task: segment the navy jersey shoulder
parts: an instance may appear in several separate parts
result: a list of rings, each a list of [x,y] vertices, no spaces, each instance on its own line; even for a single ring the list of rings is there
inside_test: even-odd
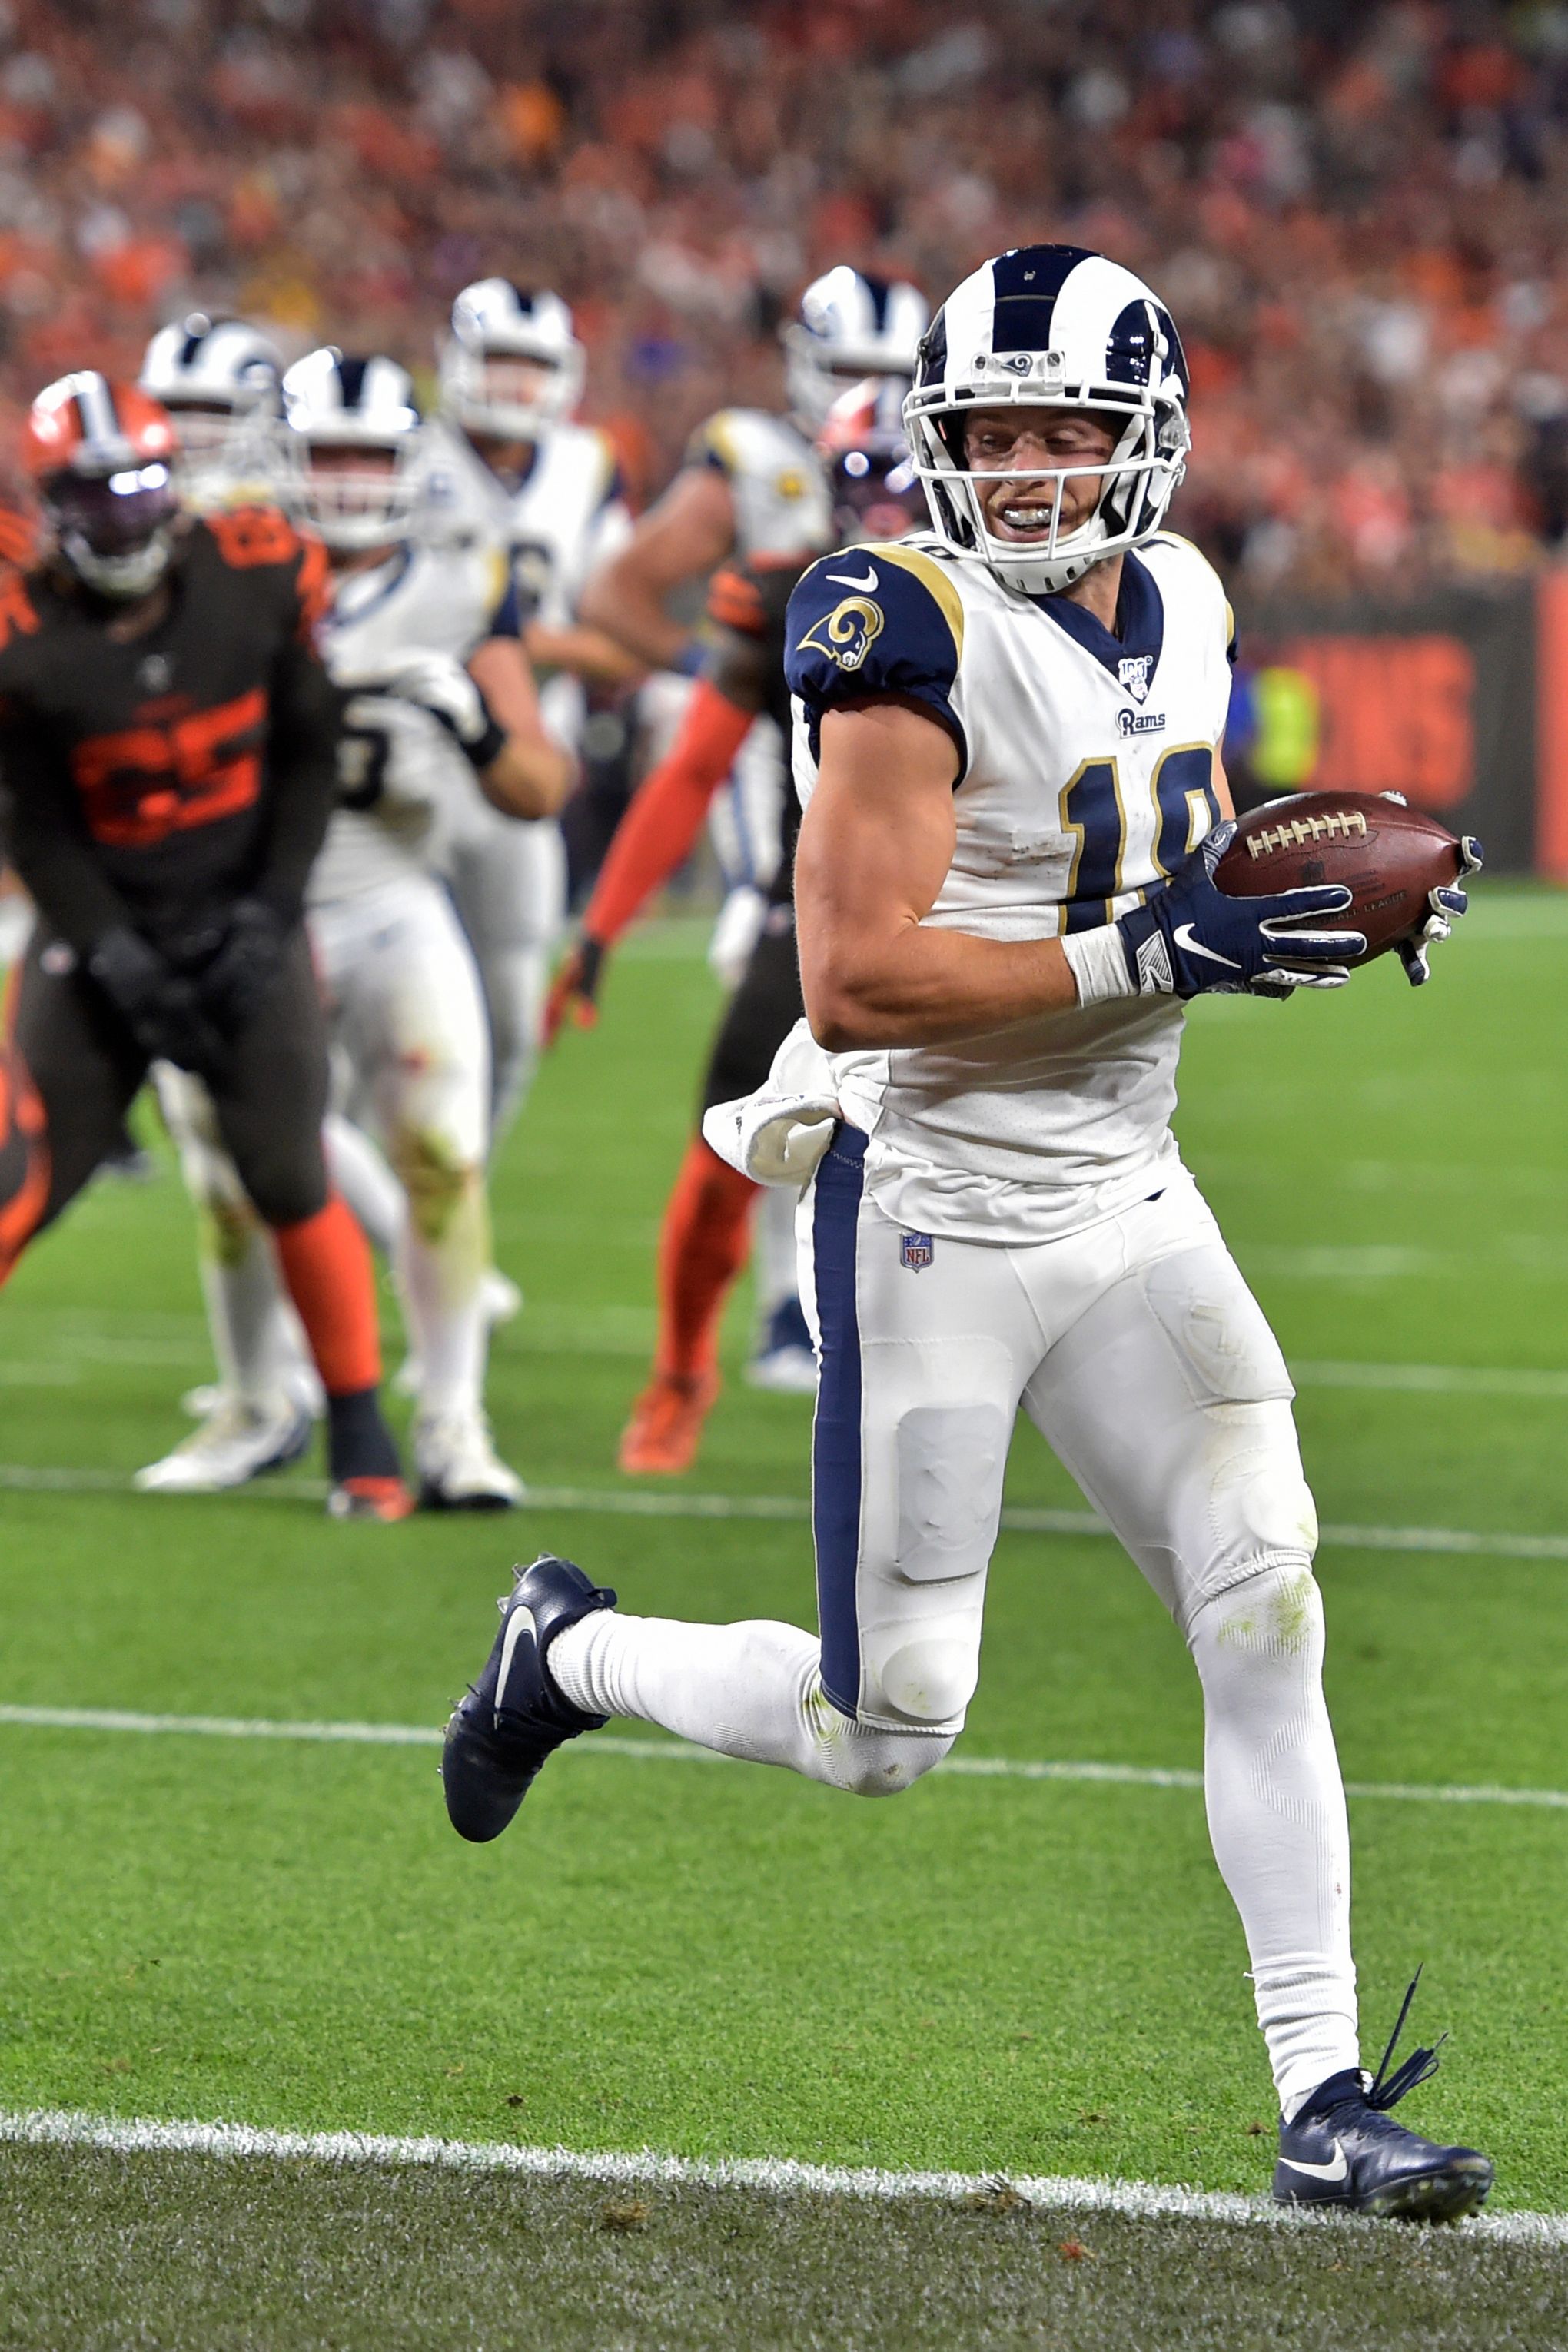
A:
[[[836,703],[881,694],[909,698],[925,705],[955,738],[963,764],[966,756],[963,729],[953,701],[963,643],[964,615],[957,589],[946,569],[931,556],[908,543],[874,543],[818,559],[805,571],[791,596],[786,617],[786,676],[805,710],[815,755],[821,714]]]

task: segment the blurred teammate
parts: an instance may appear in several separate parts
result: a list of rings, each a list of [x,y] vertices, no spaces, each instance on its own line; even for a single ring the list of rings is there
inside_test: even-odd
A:
[[[645,690],[654,740],[671,737],[685,706],[685,679],[702,671],[703,638],[672,615],[670,604],[728,561],[800,559],[829,548],[835,537],[830,491],[816,442],[836,401],[860,383],[908,385],[929,310],[917,289],[839,265],[814,281],[802,298],[798,318],[784,330],[787,414],[738,407],[715,413],[692,436],[682,468],[660,499],[637,522],[624,549],[592,578],[583,596],[583,614],[661,673]],[[715,826],[715,841],[731,890],[715,933],[718,966],[742,964],[768,913],[768,897],[779,869],[781,773],[774,750],[773,723],[764,713],[734,758],[729,790],[731,823]],[[763,1331],[751,1376],[762,1385],[806,1390],[815,1384],[815,1370],[798,1317],[792,1317],[794,1243],[787,1204],[768,1200],[753,1222],[760,1291],[781,1318],[777,1332]],[[729,854],[736,835],[769,842],[771,855],[760,863]]]
[[[520,641],[517,599],[504,552],[490,540],[426,541],[419,533],[422,428],[409,377],[388,358],[351,359],[323,349],[297,362],[285,376],[285,468],[291,508],[328,546],[332,577],[319,638],[337,683],[349,688],[342,800],[308,886],[310,934],[356,1118],[380,1138],[400,1184],[392,1247],[419,1365],[414,1450],[422,1502],[436,1507],[502,1508],[521,1499],[521,1482],[496,1456],[481,1400],[487,1331],[481,1288],[490,1255],[484,1172],[489,1122],[489,1052],[484,1008],[472,955],[434,867],[449,813],[477,783],[510,818],[547,816],[564,795],[573,764],[546,734]],[[184,1491],[239,1483],[262,1465],[254,1459],[297,1413],[288,1376],[289,1342],[263,1235],[236,1225],[232,1184],[220,1155],[207,1152],[202,1185],[225,1244],[208,1275],[219,1357],[246,1412],[218,1409],[185,1444],[141,1475],[142,1486]]]
[[[784,616],[791,593],[810,558],[758,555],[719,570],[709,588],[706,659],[671,751],[642,785],[615,839],[583,921],[581,940],[557,973],[546,1032],[552,1035],[565,1018],[590,1023],[608,951],[644,903],[683,862],[756,714],[768,712],[788,740],[790,722]],[[631,1474],[674,1475],[689,1466],[718,1389],[718,1330],[727,1293],[743,1264],[760,1188],[713,1152],[700,1130],[692,1138],[665,1213],[658,1255],[659,1323],[652,1380],[638,1401],[620,1444],[619,1465]],[[802,1013],[793,908],[793,863],[799,806],[792,789],[785,797],[782,857],[767,894],[763,924],[715,1038],[703,1084],[700,1111],[760,1087],[780,1046]],[[901,385],[893,380],[853,387],[837,400],[815,446],[827,474],[835,534],[844,546],[899,536],[927,513],[898,417]],[[763,1369],[798,1354],[815,1388],[810,1340],[797,1297],[792,1253],[784,1291],[763,1301]]]
[[[693,434],[682,468],[660,499],[637,521],[623,549],[590,580],[582,598],[582,615],[624,645],[651,668],[698,675],[704,660],[700,638],[669,612],[671,597],[728,560],[819,552],[833,542],[830,494],[814,443],[837,399],[864,379],[909,382],[929,313],[922,296],[909,283],[885,281],[841,265],[815,281],[803,298],[798,319],[784,331],[788,414],[737,408],[717,412]]]
[[[530,291],[496,278],[469,286],[458,296],[439,357],[439,415],[429,429],[425,459],[429,530],[459,544],[504,545],[511,565],[531,660],[550,676],[541,694],[545,718],[554,740],[576,750],[584,721],[584,679],[623,683],[638,668],[616,645],[576,617],[583,583],[622,541],[630,527],[611,446],[602,433],[571,421],[584,386],[584,355],[567,304],[549,290]],[[479,964],[490,1021],[496,1136],[503,1135],[523,1097],[534,1066],[551,957],[566,919],[566,857],[559,826],[552,821],[518,827],[470,790],[456,808],[444,837],[443,867]]]
[[[862,1794],[895,1792],[940,1762],[961,1730],[978,1673],[984,1590],[1013,1425],[1021,1404],[1116,1532],[1185,1635],[1203,1684],[1210,1835],[1247,1936],[1256,2001],[1281,2103],[1276,2197],[1409,2217],[1457,2217],[1485,2199],[1493,2168],[1477,2151],[1424,2141],[1386,2112],[1436,2062],[1426,2051],[1376,2082],[1359,2068],[1344,1797],[1324,1701],[1314,1506],[1302,1476],[1284,1359],[1178,1154],[1169,1129],[1184,997],[1341,984],[1365,939],[1338,926],[1352,893],[1335,886],[1231,898],[1211,878],[1229,831],[1218,752],[1228,704],[1230,619],[1221,585],[1197,551],[1160,529],[1188,447],[1185,361],[1170,315],[1131,272],[1075,247],[1015,249],[966,278],[932,323],[905,416],[938,530],[822,559],[802,577],[787,617],[804,816],[796,862],[802,971],[809,1014],[763,1092],[708,1125],[751,1171],[810,1178],[801,1220],[823,1358],[812,1466],[821,1639],[779,1623],[699,1626],[625,1616],[570,1563],[544,1559],[521,1574],[488,1666],[449,1724],[444,1769],[450,1817],[470,1839],[498,1834],[553,1747],[616,1713]],[[1464,893],[1440,891],[1426,930],[1444,936]]]
[[[201,1076],[249,1204],[269,1228],[326,1392],[333,1511],[390,1519],[411,1507],[377,1402],[379,1351],[370,1260],[351,1213],[329,1189],[319,1137],[328,1083],[325,1031],[300,920],[302,893],[335,793],[340,701],[312,646],[325,562],[274,509],[247,509],[207,522],[181,515],[171,478],[174,442],[167,416],[142,392],[84,371],[47,387],[29,412],[22,446],[57,551],[43,566],[0,587],[0,751],[10,851],[39,911],[10,1010],[0,1129],[0,1276],[83,1185],[118,1139],[124,1114],[155,1057]]]
[[[197,312],[158,331],[147,346],[138,380],[139,387],[165,409],[176,434],[176,481],[184,504],[197,512],[277,500],[276,426],[280,412],[280,356],[268,336],[241,319]]]

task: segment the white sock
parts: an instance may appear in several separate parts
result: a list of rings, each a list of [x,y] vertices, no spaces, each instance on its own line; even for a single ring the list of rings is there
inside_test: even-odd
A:
[[[376,1145],[365,1132],[342,1113],[329,1113],[323,1124],[322,1136],[331,1182],[342,1196],[375,1249],[389,1261],[393,1259],[407,1220],[408,1205],[402,1183]]]
[[[609,1610],[595,1612],[555,1636],[546,1655],[549,1673],[568,1700],[590,1713],[617,1715],[659,1725],[681,1737],[730,1757],[784,1766],[815,1780],[861,1795],[897,1794],[942,1759],[952,1743],[948,1735],[889,1732],[853,1724],[828,1702],[821,1687],[819,1643],[799,1628],[767,1620],[717,1626],[632,1616]]]
[[[293,1390],[290,1375],[310,1364],[296,1316],[285,1292],[268,1236],[253,1217],[247,1223],[231,1212],[225,1213],[220,1230],[205,1220],[199,1265],[210,1332],[222,1385],[254,1411],[275,1416],[289,1410]]]
[[[521,1111],[537,1070],[541,1025],[549,980],[550,950],[542,944],[490,950],[483,963],[484,984],[491,1020],[492,1060],[491,1150],[496,1150]]]
[[[798,1195],[788,1187],[766,1187],[757,1203],[752,1226],[752,1273],[759,1324],[764,1331],[773,1312],[782,1303],[798,1295],[797,1249],[795,1225]]]
[[[462,1192],[443,1207],[441,1217],[421,1216],[417,1202],[398,1236],[395,1265],[413,1347],[420,1366],[418,1410],[421,1420],[477,1412],[481,1404],[489,1328],[483,1306],[483,1286],[491,1251],[488,1206],[479,1171],[472,1171]]]
[[[1203,1606],[1189,1629],[1189,1643],[1203,1683],[1205,1709],[1205,1795],[1213,1850],[1247,1934],[1258,2011],[1283,2111],[1289,2114],[1323,2079],[1359,2063],[1355,1975],[1350,1943],[1350,1843],[1342,1784],[1321,1685],[1324,1637],[1321,1594],[1306,1560],[1252,1578]]]

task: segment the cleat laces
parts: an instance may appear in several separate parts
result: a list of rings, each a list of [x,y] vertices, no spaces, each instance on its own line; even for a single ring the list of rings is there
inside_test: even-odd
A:
[[[1436,2074],[1439,2064],[1438,2053],[1448,2037],[1445,2032],[1431,2048],[1419,2046],[1391,2074],[1387,2074],[1421,1979],[1424,1963],[1420,1964],[1407,1989],[1397,2019],[1375,2074],[1371,2080],[1364,2094],[1367,2105],[1381,2113],[1387,2113],[1413,2090]]]

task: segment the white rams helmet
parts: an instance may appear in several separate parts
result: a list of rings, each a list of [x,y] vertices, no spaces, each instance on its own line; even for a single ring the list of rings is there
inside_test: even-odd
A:
[[[178,439],[182,482],[188,490],[199,476],[237,478],[265,467],[271,428],[279,412],[280,354],[266,336],[243,320],[197,312],[158,331],[147,346],[137,382],[140,389],[162,404],[173,420]]]
[[[282,440],[290,508],[332,549],[350,551],[378,547],[407,537],[422,489],[420,465],[423,428],[413,381],[406,370],[386,356],[353,357],[325,346],[295,362],[281,380],[285,419]],[[318,452],[363,452],[367,462],[361,466],[315,463]]]
[[[529,291],[498,277],[473,283],[458,295],[451,314],[451,331],[441,346],[437,364],[442,413],[468,432],[499,439],[535,439],[572,414],[583,393],[586,356],[575,335],[572,310],[561,297],[548,290]],[[529,362],[531,373],[523,383],[506,362]]]
[[[915,383],[903,406],[910,443],[939,528],[950,541],[978,554],[1005,584],[1030,594],[1060,593],[1106,557],[1139,545],[1157,531],[1183,476],[1190,437],[1186,411],[1188,370],[1175,324],[1151,289],[1128,269],[1082,247],[1051,245],[1016,248],[982,265],[947,298],[923,341]],[[1014,405],[1102,411],[1117,437],[1110,457],[1098,463],[1029,469],[1001,467],[1010,481],[1047,481],[1058,486],[1037,546],[1001,538],[987,529],[982,476],[971,473],[964,454],[963,417],[973,409]],[[1099,476],[1102,488],[1089,517],[1062,530],[1060,484],[1071,476]]]
[[[853,384],[870,377],[913,378],[921,340],[930,319],[929,306],[913,284],[869,276],[842,263],[817,278],[802,296],[798,319],[781,331],[786,352],[786,380],[792,412],[810,433],[820,429],[836,400]]]

